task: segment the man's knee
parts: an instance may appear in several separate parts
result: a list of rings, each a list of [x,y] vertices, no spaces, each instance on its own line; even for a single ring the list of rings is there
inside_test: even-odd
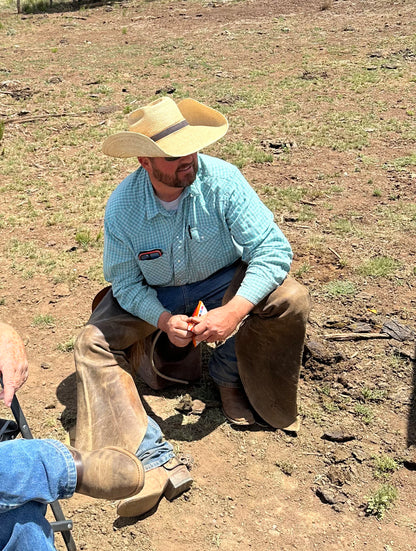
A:
[[[270,294],[265,301],[264,308],[264,312],[268,315],[293,315],[302,317],[306,320],[308,317],[310,309],[310,297],[309,292],[305,286],[299,283],[289,276],[285,281]]]
[[[309,313],[310,307],[310,295],[308,289],[303,285],[298,282],[292,278],[287,278],[284,284],[287,282],[287,288],[285,292],[288,298],[287,299],[295,310],[299,312],[305,312]]]
[[[76,339],[74,347],[75,357],[84,356],[87,352],[96,348],[102,343],[103,339],[103,334],[95,325],[87,324],[81,331]]]

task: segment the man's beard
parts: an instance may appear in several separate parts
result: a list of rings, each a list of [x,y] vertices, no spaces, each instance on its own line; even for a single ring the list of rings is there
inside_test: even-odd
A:
[[[177,188],[185,188],[191,185],[195,181],[198,168],[198,162],[196,157],[191,163],[180,163],[177,168],[173,175],[167,174],[158,169],[152,162],[152,168],[153,176],[160,182],[167,186]],[[192,164],[192,169],[191,169],[185,173],[181,173],[181,168],[188,166],[190,164]]]

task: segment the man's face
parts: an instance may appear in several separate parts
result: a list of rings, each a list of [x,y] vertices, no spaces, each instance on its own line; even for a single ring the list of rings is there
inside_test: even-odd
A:
[[[198,168],[198,163],[197,152],[183,157],[175,158],[165,158],[161,157],[149,158],[150,165],[149,170],[150,176],[154,178],[158,181],[167,186],[177,188],[185,188],[191,185],[195,180]]]

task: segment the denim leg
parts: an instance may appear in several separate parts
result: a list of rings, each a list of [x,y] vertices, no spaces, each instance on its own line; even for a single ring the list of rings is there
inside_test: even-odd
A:
[[[197,305],[199,300],[203,301],[208,310],[220,307],[225,293],[228,288],[236,270],[236,266],[232,265],[214,274],[205,280],[191,284],[184,285],[179,287],[157,287],[158,297],[162,304],[174,314],[185,314],[190,315]],[[232,336],[224,344],[219,346],[214,350],[209,363],[209,372],[214,381],[220,386],[235,387],[241,387],[235,350],[235,340]]]
[[[237,360],[235,349],[235,336],[232,336],[223,343],[215,348],[209,360],[209,371],[210,375],[216,384],[223,387],[236,388],[242,387],[239,375]]]
[[[30,501],[38,501],[42,503],[50,503],[58,499],[71,497],[75,490],[77,477],[75,463],[69,450],[60,442],[53,440],[31,440],[19,439],[0,443],[0,512],[18,507]]]
[[[145,435],[136,453],[137,458],[141,461],[145,471],[149,471],[162,465],[174,457],[173,449],[171,444],[168,441],[164,440],[162,432],[159,426],[152,418],[148,417],[148,423]]]
[[[55,551],[53,531],[49,523],[45,518],[47,506],[41,502],[31,501],[15,509],[0,513],[0,549],[4,551]]]
[[[53,440],[30,440],[20,439],[0,443],[0,548],[9,551],[48,551],[54,549],[52,529],[44,517],[46,510],[46,504],[62,498],[68,498],[72,496],[75,490],[77,478],[75,464],[72,456],[68,449],[60,442]]]

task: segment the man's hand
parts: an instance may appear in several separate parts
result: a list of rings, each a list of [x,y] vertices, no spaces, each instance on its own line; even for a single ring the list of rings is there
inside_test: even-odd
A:
[[[235,296],[225,305],[209,311],[204,316],[198,317],[192,317],[188,319],[194,324],[192,331],[197,341],[204,341],[210,343],[219,341],[223,341],[233,333],[244,318],[249,313],[253,307],[252,303],[240,296]]]
[[[3,381],[3,389],[0,390],[0,400],[3,399],[6,406],[10,407],[15,392],[23,385],[27,378],[28,374],[28,364],[24,345],[20,337],[12,327],[8,324],[0,323],[0,371]]]
[[[181,347],[187,346],[192,339],[193,333],[188,330],[188,323],[191,319],[187,316],[181,314],[177,315],[173,315],[168,312],[163,312],[159,318],[158,323],[158,328],[167,333],[170,342],[176,346]]]

